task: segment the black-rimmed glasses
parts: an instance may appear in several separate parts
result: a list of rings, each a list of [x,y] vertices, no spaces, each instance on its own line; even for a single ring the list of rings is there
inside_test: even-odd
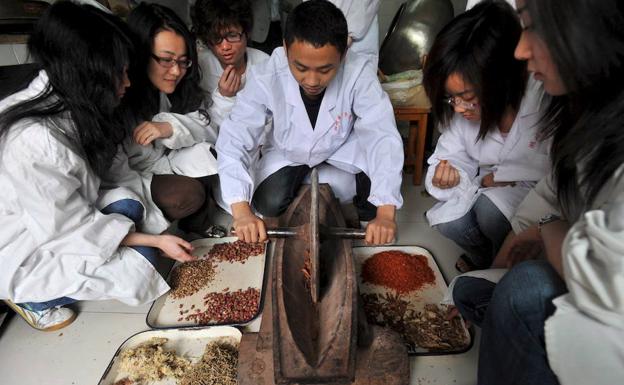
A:
[[[242,41],[242,39],[243,33],[235,32],[228,32],[227,34],[219,36],[213,36],[208,39],[210,44],[215,45],[215,46],[221,44],[222,41],[225,40],[230,43],[237,43]]]
[[[171,68],[178,64],[179,68],[184,70],[189,68],[193,64],[192,60],[188,59],[177,59],[166,57],[160,57],[154,54],[151,54],[151,57],[160,65],[165,68]]]

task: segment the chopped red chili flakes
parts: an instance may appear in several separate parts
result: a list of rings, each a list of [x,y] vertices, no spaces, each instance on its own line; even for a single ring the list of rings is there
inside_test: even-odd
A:
[[[435,282],[435,276],[427,261],[427,257],[420,255],[414,255],[395,250],[391,250],[375,254],[364,262],[361,275],[363,282],[370,283],[383,286],[387,288],[393,289],[398,293],[405,293],[419,289],[424,286]]]

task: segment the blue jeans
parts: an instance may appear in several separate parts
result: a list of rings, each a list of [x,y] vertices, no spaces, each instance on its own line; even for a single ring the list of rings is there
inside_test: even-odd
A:
[[[527,261],[514,266],[496,286],[482,279],[466,277],[460,278],[457,283],[463,282],[453,290],[453,294],[456,305],[465,318],[473,321],[482,327],[478,369],[478,385],[504,384],[509,385],[556,385],[558,381],[548,364],[544,339],[544,322],[555,310],[552,300],[568,291],[564,282],[547,261]]]
[[[114,202],[113,202],[100,211],[105,214],[110,214],[115,213],[123,215],[130,219],[138,226],[141,222],[143,217],[144,209],[143,205],[138,201],[130,199],[124,199]],[[153,247],[139,246],[132,246],[132,248],[141,254],[155,267],[158,256],[158,249]]]
[[[110,204],[100,211],[104,214],[110,214],[115,213],[124,215],[130,219],[138,225],[142,221],[144,209],[143,205],[138,201],[130,199],[124,199]],[[76,302],[76,300],[68,297],[63,297],[52,300],[38,303],[33,302],[21,303],[18,305],[28,310],[40,311],[54,307],[67,305]],[[154,267],[158,256],[158,250],[152,247],[138,246],[131,247],[144,256]]]
[[[507,235],[511,230],[511,226],[508,220],[486,195],[481,194],[478,198],[470,210],[462,217],[453,221],[439,224],[435,226],[444,236],[452,240],[465,251],[468,258],[477,268],[486,268],[490,266]]]

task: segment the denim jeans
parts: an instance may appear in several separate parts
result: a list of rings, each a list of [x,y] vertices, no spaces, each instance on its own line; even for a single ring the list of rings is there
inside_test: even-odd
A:
[[[282,168],[269,176],[259,185],[254,194],[252,202],[255,209],[264,216],[275,217],[280,215],[287,210],[289,205],[295,198],[301,186],[306,177],[312,169],[306,165],[288,166]],[[362,172],[356,175],[356,195],[354,202],[359,214],[360,220],[371,220],[375,218],[376,214],[376,206],[367,201],[370,194],[371,181],[366,174]]]
[[[481,194],[478,198],[470,210],[462,217],[453,221],[436,225],[437,229],[446,237],[452,240],[465,251],[467,256],[473,264],[479,268],[486,268],[490,266],[507,235],[511,230],[511,226],[508,220],[486,195]]]
[[[556,385],[558,381],[548,364],[544,338],[544,328],[545,320],[556,311],[551,301],[567,291],[565,284],[557,273],[547,261],[528,261],[518,264],[509,271],[497,285],[482,279],[464,277],[459,279],[453,293],[455,304],[465,318],[474,322],[482,327],[478,368],[478,385]]]
[[[100,211],[105,214],[110,214],[115,213],[123,215],[130,219],[138,226],[141,222],[143,217],[144,207],[140,202],[130,199],[124,199],[114,202],[113,202]],[[155,267],[158,256],[158,249],[153,247],[139,246],[132,246],[132,248],[141,254]]]
[[[130,219],[138,225],[142,221],[144,209],[143,205],[138,201],[130,199],[124,199],[110,204],[100,211],[104,214],[110,214],[115,213],[124,215]],[[76,302],[76,300],[68,297],[62,297],[48,301],[36,303],[35,302],[19,303],[18,305],[28,310],[40,311],[54,307],[67,305]],[[152,247],[138,246],[131,247],[144,256],[154,267],[158,256],[158,250]]]

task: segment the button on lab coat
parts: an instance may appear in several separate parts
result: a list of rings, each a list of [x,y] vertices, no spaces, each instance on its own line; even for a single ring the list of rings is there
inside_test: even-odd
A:
[[[480,123],[466,120],[456,112],[448,127],[443,129],[434,153],[428,160],[429,166],[425,182],[427,191],[439,201],[434,207],[427,211],[427,217],[431,226],[452,221],[460,218],[468,212],[480,194],[485,194],[496,206],[507,219],[511,219],[517,207],[529,191],[550,169],[549,156],[550,140],[539,141],[540,123],[543,109],[547,103],[543,103],[544,95],[540,82],[530,78],[516,118],[505,140],[498,129],[488,133],[485,138],[477,141]],[[460,183],[456,187],[448,189],[440,189],[431,185],[435,170],[440,160],[447,160],[460,172]],[[481,178],[494,171],[494,181],[516,182],[515,186],[485,188],[481,187]]]
[[[74,129],[71,120],[65,115],[42,120],[25,119],[13,125],[0,144],[0,225],[0,298],[7,298],[17,302],[40,302],[66,296],[79,300],[93,300],[116,299],[131,305],[136,305],[153,301],[170,288],[159,274],[143,256],[131,248],[120,246],[121,241],[133,228],[133,221],[119,214],[104,215],[96,207],[99,191],[100,181],[76,148],[63,134]],[[8,97],[0,102],[0,111],[22,100],[30,99],[42,91],[49,81],[43,70],[28,88]]]
[[[402,204],[400,189],[403,160],[403,148],[401,139],[396,128],[392,106],[377,80],[375,71],[366,58],[349,53],[325,91],[314,130],[300,95],[299,85],[290,72],[284,49],[278,47],[268,61],[250,69],[246,86],[237,96],[237,101],[229,117],[222,123],[217,145],[219,168],[223,198],[228,205],[242,201],[250,201],[255,187],[269,176],[285,166],[306,165],[312,167],[326,162],[339,169],[354,174],[364,171],[370,178],[372,183],[369,201],[376,206],[390,204],[399,208]],[[267,114],[273,117],[273,128],[262,142],[265,121]],[[262,144],[262,158],[254,163],[253,152]]]

